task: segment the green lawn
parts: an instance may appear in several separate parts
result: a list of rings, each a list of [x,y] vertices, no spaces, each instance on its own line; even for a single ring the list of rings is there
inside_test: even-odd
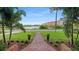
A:
[[[48,41],[54,42],[58,41],[61,42],[62,41],[67,42],[68,40],[68,39],[64,33],[65,32],[42,32],[42,34],[46,39],[47,34],[50,34],[50,40]]]
[[[21,41],[25,41],[28,40],[28,35],[29,33],[32,37],[31,38],[34,36],[34,32],[27,32],[23,33],[25,32],[22,32],[18,33],[12,34],[12,36],[11,40],[17,41],[17,40]],[[9,35],[7,33],[6,38],[8,40]],[[0,39],[2,39],[2,36],[0,36]]]

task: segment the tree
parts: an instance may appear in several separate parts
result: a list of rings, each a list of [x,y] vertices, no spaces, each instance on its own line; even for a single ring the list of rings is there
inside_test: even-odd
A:
[[[11,12],[10,14],[11,11],[9,7],[4,7],[6,8],[2,7],[1,6],[0,10],[1,22],[0,22],[2,26],[2,31],[3,35],[4,43],[6,43],[5,33],[4,28],[6,21],[8,21],[9,18],[11,18]]]
[[[73,36],[74,30],[74,26],[73,26],[75,22],[76,24],[76,21],[79,21],[78,19],[79,15],[79,8],[73,7],[65,7],[67,8],[63,8],[63,13],[66,18],[65,21],[66,19],[64,26],[66,28],[64,28],[66,36],[69,37],[71,37],[71,43],[73,47],[74,45],[74,43],[73,38],[74,40]]]
[[[9,21],[5,21],[7,22],[5,23],[8,28],[9,26],[10,31],[9,40],[11,40],[12,30],[15,26],[16,27],[24,31],[25,33],[25,30],[23,26],[19,21],[21,21],[22,17],[22,15],[26,16],[26,13],[22,10],[17,9],[16,13],[15,11],[14,13],[15,9],[14,8],[12,15],[10,16],[12,16]]]
[[[47,29],[49,28],[45,25],[40,25],[40,29]]]
[[[51,12],[55,11],[55,32],[56,32],[57,20],[57,18],[58,14],[57,14],[60,9],[61,11],[61,8],[57,7],[52,7],[50,8]]]
[[[13,27],[17,24],[21,26],[19,26],[22,30],[23,28],[24,27],[20,27],[23,25],[18,22],[21,20],[21,17],[22,19],[21,15],[26,15],[26,13],[22,10],[17,9],[19,8],[11,7],[1,7],[0,10],[0,14],[1,18],[0,23],[2,26],[2,31],[3,35],[4,43],[6,43],[5,33],[4,28],[5,26],[9,27],[10,31],[10,34],[9,39],[11,39],[12,31]]]

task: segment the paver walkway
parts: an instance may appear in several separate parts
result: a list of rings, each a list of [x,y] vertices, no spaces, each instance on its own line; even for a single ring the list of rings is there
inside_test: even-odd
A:
[[[37,32],[31,44],[30,44],[26,47],[23,49],[21,50],[24,51],[56,51],[56,49],[55,49],[49,45],[49,44],[44,41],[44,39],[39,32]]]

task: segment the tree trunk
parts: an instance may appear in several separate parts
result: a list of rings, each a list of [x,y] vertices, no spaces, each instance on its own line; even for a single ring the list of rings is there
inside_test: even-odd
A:
[[[78,25],[77,23],[77,31],[78,29],[77,34],[76,40],[77,42],[79,32]]]
[[[12,30],[12,25],[10,29],[9,41],[11,40]]]
[[[72,8],[72,19],[71,17],[72,21],[72,26],[71,30],[72,28],[71,33],[71,38],[72,48],[74,46],[73,35],[73,19],[74,21],[73,16],[73,6]]]
[[[2,27],[3,39],[5,41],[2,41],[6,44],[5,32],[4,29],[4,23],[2,23]]]
[[[72,47],[74,45],[73,36],[73,21],[72,24],[72,30],[71,39]]]
[[[55,26],[55,31],[56,33],[57,23],[57,14],[58,10],[56,10],[56,15]]]

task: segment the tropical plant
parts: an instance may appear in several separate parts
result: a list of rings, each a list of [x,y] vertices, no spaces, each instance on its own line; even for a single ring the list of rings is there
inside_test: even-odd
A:
[[[64,23],[64,27],[65,33],[68,38],[71,38],[71,43],[73,47],[74,44],[74,39],[73,41],[74,37],[73,39],[74,28],[74,24],[78,21],[79,21],[78,19],[79,15],[79,8],[73,7],[65,7],[67,8],[63,8],[63,13],[66,18]]]
[[[10,16],[12,16],[8,22],[7,20],[5,25],[8,27],[9,27],[10,31],[9,40],[11,40],[12,30],[14,27],[18,28],[24,31],[25,33],[25,30],[23,26],[19,21],[21,21],[22,17],[22,15],[26,16],[26,13],[22,10],[17,9],[16,13],[15,11],[14,13],[15,10],[14,8],[12,15]]]
[[[0,16],[1,18],[0,23],[2,26],[2,31],[3,35],[4,43],[6,43],[5,33],[4,28],[6,21],[10,20],[8,19],[11,18],[11,11],[9,7],[4,7],[6,8],[2,7],[0,9]]]
[[[22,10],[17,9],[19,8],[11,7],[1,7],[0,10],[0,16],[1,18],[0,23],[2,26],[2,31],[3,35],[4,43],[6,43],[5,33],[4,28],[5,26],[9,27],[10,31],[9,41],[11,38],[13,26],[14,28],[16,24],[16,27],[18,23],[19,29],[20,27],[23,31],[23,27],[20,26],[24,26],[18,22],[21,20],[22,16],[22,15],[26,15],[26,13]]]
[[[51,12],[55,11],[55,32],[56,32],[57,20],[58,16],[57,18],[58,14],[58,11],[62,9],[59,7],[52,7],[50,8]]]
[[[4,51],[7,47],[5,44],[1,43],[0,44],[0,51]]]

